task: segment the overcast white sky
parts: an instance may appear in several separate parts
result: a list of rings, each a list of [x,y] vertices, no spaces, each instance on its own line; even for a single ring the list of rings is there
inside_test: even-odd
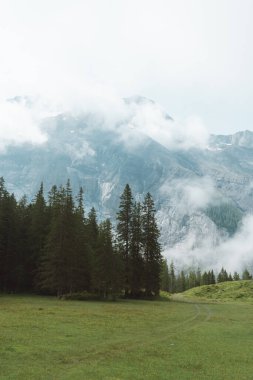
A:
[[[0,101],[16,95],[43,95],[58,102],[63,99],[71,103],[86,101],[88,92],[101,96],[115,96],[125,97],[138,94],[151,98],[163,106],[174,119],[196,116],[201,118],[211,133],[226,133],[247,129],[253,130],[253,21],[253,0],[247,0],[0,0]]]

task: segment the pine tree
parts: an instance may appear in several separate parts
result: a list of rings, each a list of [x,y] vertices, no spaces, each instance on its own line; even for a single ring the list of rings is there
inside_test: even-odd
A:
[[[211,270],[209,280],[209,284],[215,284],[216,282],[215,275],[213,270]]]
[[[192,270],[192,271],[189,272],[188,281],[188,288],[190,289],[197,286],[197,279],[196,272]]]
[[[251,280],[252,278],[252,277],[247,269],[246,268],[243,272],[242,277],[243,280]]]
[[[233,280],[235,281],[239,281],[240,279],[240,275],[235,271],[233,275]]]
[[[144,262],[144,282],[146,295],[149,296],[153,294],[158,296],[160,287],[160,281],[161,259],[162,261],[161,250],[159,239],[160,233],[156,223],[154,202],[150,193],[147,194],[144,200],[143,209],[143,215],[142,219],[143,225],[143,240]]]
[[[40,287],[60,296],[66,293],[72,293],[75,289],[74,283],[75,281],[75,276],[74,265],[78,265],[72,260],[75,252],[75,228],[74,207],[71,188],[68,180],[66,188],[62,187],[56,192],[54,188],[54,196],[50,201],[52,217],[49,233],[46,242],[40,270]]]
[[[177,279],[177,292],[182,292],[186,290],[186,277],[184,271],[181,271]]]
[[[169,273],[169,291],[170,293],[174,293],[176,290],[176,280],[175,269],[173,261],[171,261]]]
[[[161,290],[169,292],[170,288],[170,279],[169,270],[166,258],[162,259],[161,270],[161,282],[160,280],[161,286]]]
[[[222,267],[221,271],[220,272],[217,277],[217,282],[224,282],[228,281],[228,275],[226,270]]]
[[[95,271],[95,280],[97,291],[102,298],[108,298],[109,295],[113,293],[113,289],[114,281],[113,282],[115,268],[114,265],[114,253],[112,239],[112,228],[111,223],[109,219],[105,221],[100,223],[99,228],[98,244],[97,249]]]
[[[207,272],[205,271],[202,275],[201,281],[201,285],[208,285],[209,283],[209,277]]]
[[[30,224],[29,237],[30,243],[29,241],[30,248],[29,273],[28,283],[32,286],[35,280],[36,284],[36,278],[41,259],[45,245],[46,237],[48,233],[49,223],[50,223],[48,210],[44,196],[43,182],[41,184],[40,189],[36,195],[32,205],[31,206],[30,214],[31,218]]]
[[[98,247],[99,227],[98,225],[96,211],[94,207],[92,207],[85,222],[87,241],[87,248],[89,252],[90,266],[90,270],[91,288],[96,290],[97,288],[97,282],[96,284],[97,276],[97,272],[96,267],[98,260]]]
[[[3,291],[17,291],[19,284],[19,271],[18,240],[17,208],[17,203],[13,194],[11,195],[6,191],[3,177],[0,180],[0,289]]]
[[[92,207],[88,215],[88,218],[86,222],[87,226],[87,236],[89,241],[89,245],[94,249],[97,247],[98,233],[99,233],[98,229],[98,225],[96,211],[94,207]]]
[[[130,257],[131,229],[133,203],[132,193],[129,185],[127,184],[120,198],[119,213],[118,211],[117,218],[118,222],[117,227],[118,239],[119,245],[119,249],[121,253],[123,258],[125,278],[125,295],[128,296],[130,291]]]
[[[196,286],[200,286],[201,285],[201,281],[202,275],[200,268],[198,268],[196,274]]]
[[[85,217],[84,208],[83,194],[83,190],[81,186],[77,198],[77,206],[74,213],[74,226],[75,224],[74,232],[75,248],[72,257],[72,265],[73,277],[74,277],[72,281],[73,285],[73,291],[78,291],[85,290],[89,291],[91,289],[92,273],[92,254],[91,249],[89,243],[89,239]]]
[[[143,272],[144,266],[142,254],[143,249],[142,238],[142,224],[141,207],[140,203],[134,203],[132,211],[132,217],[130,223],[130,235],[131,237],[129,249],[129,284],[131,295],[135,297],[140,294],[143,283]]]
[[[18,284],[19,291],[34,292],[34,281],[33,283],[34,274],[31,270],[31,266],[32,254],[30,241],[31,217],[31,206],[32,205],[28,204],[26,196],[23,196],[20,200],[17,205],[17,230],[18,258],[18,277],[19,286]]]

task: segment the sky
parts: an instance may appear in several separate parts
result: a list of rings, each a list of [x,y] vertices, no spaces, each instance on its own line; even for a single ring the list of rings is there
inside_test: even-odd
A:
[[[54,109],[60,105],[68,111],[96,101],[113,103],[112,99],[140,95],[152,99],[160,105],[176,120],[195,117],[200,119],[210,133],[225,134],[247,129],[253,130],[253,46],[252,42],[253,30],[253,0],[35,0],[0,0],[0,119],[4,118],[8,127],[9,112],[4,100],[17,96],[34,96],[43,99],[45,107]],[[34,117],[27,131],[37,138]],[[19,109],[13,121],[19,119]],[[23,115],[25,121],[30,115]]]

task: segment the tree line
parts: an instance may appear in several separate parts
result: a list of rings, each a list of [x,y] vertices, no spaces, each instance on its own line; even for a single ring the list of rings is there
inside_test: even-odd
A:
[[[201,272],[200,268],[186,272],[182,270],[176,273],[175,268],[173,262],[168,266],[167,262],[164,258],[162,261],[161,278],[161,290],[167,291],[171,293],[176,293],[185,291],[189,289],[203,285],[208,285],[223,282],[229,281],[250,280],[252,279],[252,275],[250,273],[246,268],[241,275],[241,277],[237,271],[232,274],[227,272],[225,268],[222,267],[219,273],[216,276],[213,270]]]
[[[134,201],[130,186],[126,185],[119,201],[119,209],[117,215],[117,224],[115,229],[109,219],[98,222],[95,208],[91,209],[86,217],[85,213],[82,187],[76,197],[73,196],[70,181],[64,186],[58,187],[54,185],[45,197],[42,183],[32,202],[28,202],[26,196],[17,201],[14,195],[8,192],[2,177],[0,183],[0,292],[33,292],[56,295],[60,297],[67,294],[87,293],[102,298],[122,296],[136,298],[144,296],[154,296],[159,294],[161,275],[162,256],[159,241],[160,233],[156,223],[154,203],[151,194],[147,193],[142,203]]]

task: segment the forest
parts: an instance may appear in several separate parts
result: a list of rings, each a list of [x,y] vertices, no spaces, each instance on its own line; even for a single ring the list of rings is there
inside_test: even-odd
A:
[[[82,187],[74,197],[69,180],[65,186],[53,186],[45,197],[42,183],[32,202],[28,202],[25,195],[18,202],[14,195],[8,192],[3,177],[0,181],[0,292],[11,293],[34,293],[69,297],[113,299],[118,297],[133,298],[158,297],[160,289],[171,293],[182,292],[196,286],[213,284],[217,282],[240,280],[240,275],[236,272],[232,275],[223,268],[216,276],[213,270],[203,272],[199,269],[186,272],[182,270],[176,271],[172,261],[169,267],[167,261],[161,254],[160,234],[155,215],[156,211],[151,194],[147,193],[142,203],[134,201],[134,196],[128,183],[119,199],[119,204],[115,225],[108,219],[99,222],[94,207],[86,214],[84,204],[84,196]],[[242,275],[242,279],[251,279],[252,276],[246,268]]]
[[[156,223],[154,203],[152,197],[148,192],[145,197],[143,203],[134,202],[131,187],[127,184],[119,200],[119,210],[117,214],[117,225],[113,227],[109,219],[98,222],[95,208],[90,210],[86,217],[84,209],[83,191],[81,187],[77,196],[73,196],[70,181],[64,186],[53,185],[46,198],[44,192],[42,183],[32,202],[28,202],[25,196],[18,202],[14,195],[8,192],[2,177],[0,183],[0,292],[34,292],[42,294],[55,295],[59,297],[81,293],[90,297],[95,296],[103,299],[120,296],[137,298],[141,297],[151,297],[159,294],[160,284],[160,275],[162,259],[159,238],[160,234]]]
[[[252,275],[247,268],[244,269],[241,275],[237,272],[232,273],[228,273],[226,269],[222,267],[220,271],[216,275],[213,270],[203,271],[199,268],[196,270],[192,269],[187,271],[182,270],[178,271],[175,270],[175,267],[172,261],[168,267],[167,260],[163,259],[162,261],[161,274],[161,290],[163,290],[172,293],[178,293],[183,292],[192,288],[204,285],[210,285],[229,281],[252,280]]]

